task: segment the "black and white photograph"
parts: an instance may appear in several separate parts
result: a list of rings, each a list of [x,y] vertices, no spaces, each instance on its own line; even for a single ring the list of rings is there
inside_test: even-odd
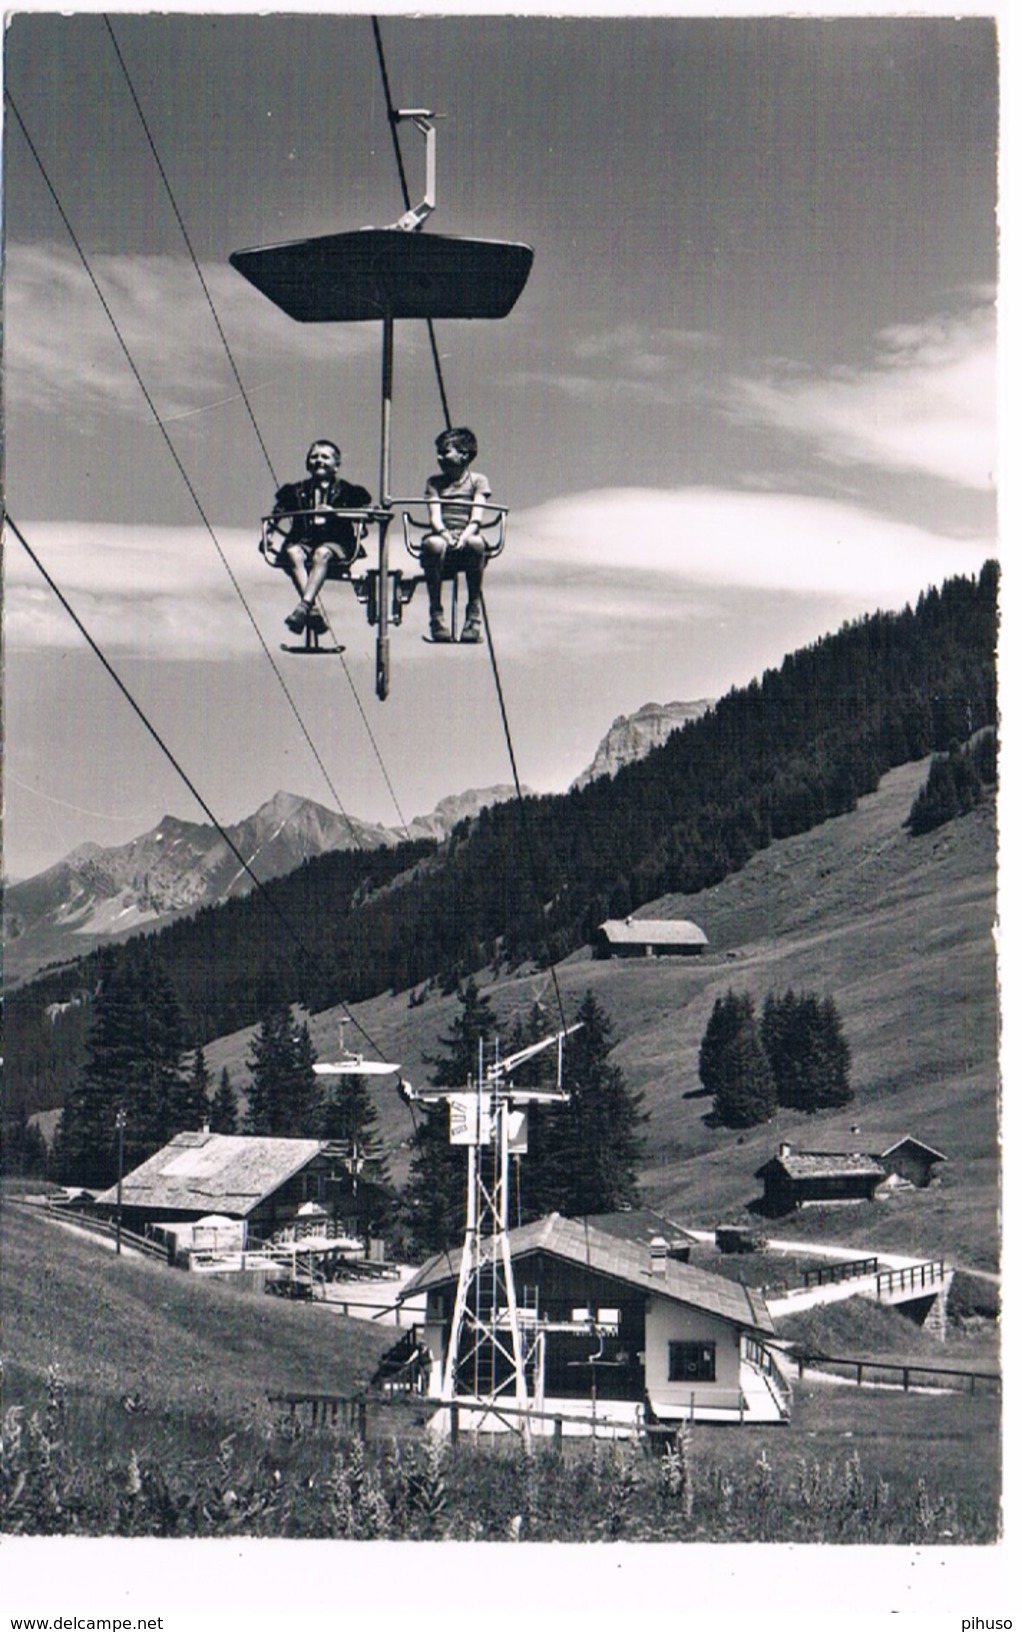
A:
[[[413,1624],[563,1610],[599,1627],[658,1600],[701,1625],[855,1625],[912,1612],[920,1629],[1009,1627],[1002,1321],[1007,995],[999,747],[1010,635],[1001,560],[1011,456],[1005,434],[1005,18],[994,5],[918,9],[676,8],[664,12],[10,9],[3,39],[3,1106],[0,1193],[3,1553],[15,1564],[9,1626],[184,1631],[375,1610]]]

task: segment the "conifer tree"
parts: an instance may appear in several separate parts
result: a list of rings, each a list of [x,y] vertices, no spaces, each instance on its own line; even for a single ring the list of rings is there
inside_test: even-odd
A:
[[[720,1047],[713,1066],[714,1088],[714,1115],[717,1121],[728,1127],[750,1127],[771,1119],[777,1109],[777,1095],[770,1064],[759,1033],[751,998],[745,995],[737,1000],[739,1007],[736,1028]]]
[[[790,988],[779,1002],[771,993],[765,1001],[760,1025],[762,1038],[775,1080],[779,1105],[808,1113],[848,1103],[854,1095],[850,1083],[850,1054],[834,998],[828,995],[822,1002],[814,991],[797,996]]]
[[[361,1165],[359,1170],[364,1177],[382,1186],[390,1186],[390,1176],[379,1133],[377,1108],[371,1096],[369,1078],[353,1075],[323,1078],[326,1084],[315,1108],[311,1121],[315,1137],[341,1143],[352,1158],[357,1157]]]
[[[200,1045],[194,1052],[191,1068],[175,1105],[176,1119],[180,1120],[180,1127],[176,1131],[200,1129],[210,1118],[210,1097],[209,1092],[211,1080],[203,1049]]]
[[[117,1174],[116,1116],[122,1108],[126,1118],[124,1149],[127,1168],[139,1165],[179,1130],[175,1125],[182,1090],[183,1018],[165,971],[145,946],[128,957],[100,959],[99,978],[92,1002],[92,1018],[86,1040],[84,1060],[65,1102],[58,1131],[58,1169],[64,1179],[94,1187],[109,1185]]]
[[[705,1089],[711,1094],[716,1094],[720,1085],[721,1060],[724,1046],[739,1034],[746,1019],[747,1009],[752,1006],[749,999],[738,997],[730,987],[725,997],[716,1000],[700,1046],[699,1059],[699,1077]]]
[[[227,1135],[235,1135],[238,1131],[238,1100],[230,1078],[228,1068],[223,1066],[218,1085],[211,1102],[209,1116],[211,1131]]]
[[[444,1104],[426,1108],[414,1135],[414,1150],[403,1209],[404,1221],[415,1249],[427,1252],[440,1250],[458,1240],[465,1228],[466,1166],[465,1149],[449,1144],[449,1108]],[[492,1039],[497,1028],[489,999],[480,993],[474,979],[470,977],[460,991],[460,1012],[455,1016],[448,1033],[439,1039],[444,1052],[427,1060],[433,1069],[430,1081],[437,1087],[461,1087],[473,1085],[478,1077],[480,1053]]]
[[[642,1094],[628,1090],[622,1070],[609,1058],[617,1041],[609,1018],[589,988],[574,1017],[582,1027],[566,1039],[564,1059],[564,1086],[571,1091],[571,1100],[562,1113],[553,1113],[549,1121],[558,1128],[546,1207],[573,1216],[617,1211],[638,1201],[637,1172],[643,1149],[642,1126],[648,1118]]]
[[[280,1137],[314,1136],[312,1126],[317,1096],[316,1079],[313,1070],[315,1057],[307,1022],[296,1026],[290,1006],[284,999],[275,999],[264,1014],[252,1042],[248,1063],[251,1072],[246,1129],[247,1133]]]

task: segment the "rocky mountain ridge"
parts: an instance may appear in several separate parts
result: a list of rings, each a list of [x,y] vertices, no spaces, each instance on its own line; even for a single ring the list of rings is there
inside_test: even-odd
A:
[[[286,875],[310,859],[337,850],[394,846],[406,839],[443,841],[462,821],[475,818],[483,808],[515,797],[515,787],[504,784],[445,796],[429,814],[416,816],[405,831],[341,814],[308,799],[280,790],[249,817],[224,828],[230,844],[214,826],[167,815],[152,829],[120,846],[106,847],[87,842],[41,873],[6,887],[4,903],[4,970],[8,986],[27,979],[47,964],[83,956],[105,940],[118,939],[252,890],[252,876],[239,863],[235,848],[261,882]],[[711,701],[648,703],[631,716],[618,716],[598,746],[593,760],[571,786],[580,788],[601,775],[611,775],[663,743],[670,733],[713,707]]]
[[[642,758],[654,748],[661,746],[672,732],[711,709],[715,700],[704,699],[690,702],[675,701],[665,704],[648,702],[632,715],[617,717],[600,743],[591,763],[571,784],[572,789],[580,789],[601,776],[614,775],[625,765]]]
[[[123,936],[250,891],[254,886],[251,874],[239,864],[237,850],[261,883],[287,874],[312,858],[337,850],[394,846],[406,839],[443,839],[462,821],[476,817],[482,808],[514,796],[513,786],[501,785],[445,797],[430,814],[413,818],[406,831],[342,815],[305,798],[280,791],[250,816],[223,829],[231,843],[212,825],[187,821],[168,814],[151,830],[116,848],[86,842],[39,875],[6,887],[4,905],[5,974],[9,983],[28,977],[44,964],[83,955],[105,939]]]

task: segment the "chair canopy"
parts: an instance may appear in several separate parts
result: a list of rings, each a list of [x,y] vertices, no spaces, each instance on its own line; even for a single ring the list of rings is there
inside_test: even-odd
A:
[[[352,322],[388,318],[501,318],[512,309],[528,279],[534,250],[523,244],[369,228],[361,230],[234,252],[229,263],[289,316],[301,322]]]

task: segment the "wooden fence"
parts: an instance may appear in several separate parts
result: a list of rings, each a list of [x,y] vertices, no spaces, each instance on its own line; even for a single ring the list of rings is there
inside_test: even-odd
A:
[[[943,1284],[945,1277],[945,1264],[942,1258],[934,1261],[918,1262],[902,1268],[885,1269],[876,1273],[876,1293],[878,1300],[886,1293],[892,1297],[895,1293],[918,1291],[921,1295],[928,1287],[937,1288]]]
[[[878,1270],[878,1260],[875,1256],[858,1260],[833,1262],[802,1271],[803,1287],[819,1286],[875,1274]]]
[[[846,1367],[855,1371],[857,1385],[861,1387],[867,1379],[867,1373],[879,1374],[877,1380],[888,1378],[893,1374],[906,1392],[910,1389],[912,1377],[917,1379],[917,1386],[928,1386],[918,1380],[922,1378],[960,1379],[967,1387],[951,1389],[949,1385],[948,1391],[975,1393],[978,1385],[990,1385],[992,1392],[999,1393],[1001,1388],[1000,1373],[973,1370],[964,1368],[938,1367],[901,1359],[862,1358],[811,1353],[801,1353],[791,1357],[797,1360],[798,1378],[802,1380],[806,1367]]]

